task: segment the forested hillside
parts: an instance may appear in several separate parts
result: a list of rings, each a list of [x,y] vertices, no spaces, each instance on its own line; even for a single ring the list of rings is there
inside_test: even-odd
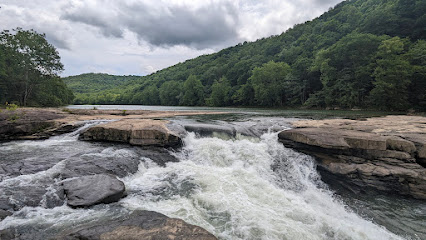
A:
[[[57,74],[63,70],[63,66],[58,53],[54,47],[46,41],[44,34],[40,34],[32,30],[15,29],[11,31],[5,30],[0,33],[0,100],[1,106],[7,102],[17,104],[21,106],[58,106],[72,103],[74,97],[72,92],[63,82]]]
[[[406,110],[410,108],[426,111],[426,0],[352,0],[342,2],[316,19],[297,25],[278,36],[274,36],[249,43],[245,42],[210,55],[201,56],[162,70],[131,83],[126,86],[109,90],[113,99],[91,100],[84,103],[101,103],[167,105],[255,106],[286,107],[302,106],[318,108],[368,108],[392,110]]]
[[[67,85],[71,89],[74,91],[75,98],[74,101],[75,104],[92,103],[96,103],[101,102],[104,104],[113,104],[117,101],[117,97],[124,93],[119,89],[126,86],[130,83],[140,79],[140,76],[118,76],[106,74],[98,73],[88,73],[75,76],[66,77],[62,79]],[[112,92],[111,89],[115,89]]]

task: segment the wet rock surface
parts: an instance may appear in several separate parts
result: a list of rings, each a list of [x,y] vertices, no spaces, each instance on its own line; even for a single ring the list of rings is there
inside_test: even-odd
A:
[[[155,163],[163,167],[168,162],[177,162],[178,160],[165,149],[144,149],[136,147],[132,149],[138,153],[136,156],[126,156],[121,157],[111,156],[106,159],[97,157],[96,153],[85,155],[78,155],[62,159],[54,159],[46,158],[44,161],[36,159],[25,159],[17,163],[13,162],[3,163],[4,166],[0,167],[0,179],[5,179],[0,186],[0,209],[12,211],[16,211],[21,209],[26,206],[36,207],[41,205],[48,208],[52,208],[63,204],[65,200],[64,195],[64,190],[61,181],[71,178],[76,178],[89,175],[104,174],[108,174],[120,177],[124,177],[137,172],[140,162],[150,158]],[[14,179],[12,178],[26,174],[38,174],[30,178]],[[55,169],[49,169],[55,165]]]
[[[8,216],[12,215],[12,212],[0,209],[0,221],[7,217]]]
[[[167,128],[168,121],[145,119],[124,119],[119,121],[102,124],[89,128],[80,135],[80,140],[93,141],[101,141],[122,142],[140,146],[151,146],[174,147],[181,145],[181,139],[178,134],[171,131]]]
[[[195,132],[202,136],[212,136],[214,132],[215,133],[222,133],[227,135],[231,137],[235,137],[237,132],[235,128],[231,126],[222,126],[210,124],[188,124],[183,127],[188,131],[193,132]]]
[[[61,113],[44,110],[39,110],[35,111],[32,109],[19,109],[15,110],[3,110],[0,114],[0,140],[28,139],[42,139],[47,138],[51,135],[45,132],[51,131],[59,126],[54,120],[64,117]]]
[[[160,213],[149,211],[142,211],[138,210],[125,217],[106,222],[101,220],[97,222],[75,229],[66,232],[60,233],[52,239],[61,240],[73,240],[82,239],[93,240],[97,239],[106,240],[118,240],[141,239],[182,239],[212,240],[216,239],[215,236],[200,227],[189,224],[179,219],[170,218]]]
[[[393,124],[387,125],[378,125],[374,128],[371,122],[361,121],[361,123],[353,120],[331,120],[311,121],[313,127],[309,127],[309,121],[294,124],[300,128],[279,132],[279,140],[286,146],[316,157],[318,161],[318,170],[325,176],[324,180],[331,179],[339,182],[347,188],[353,191],[362,191],[368,188],[390,193],[394,193],[413,197],[419,199],[426,199],[426,170],[424,163],[424,147],[426,143],[426,127],[424,131],[422,125],[426,126],[426,118],[416,117],[410,128],[410,116],[406,116],[407,120],[402,116],[389,116],[384,119]],[[379,118],[376,122],[384,122],[383,118]]]
[[[125,188],[124,183],[119,180],[114,176],[105,174],[98,174],[94,175],[84,176],[67,180],[62,183],[65,194],[67,198],[67,204],[72,207],[86,207],[101,203],[110,203],[115,202],[119,200],[124,196]]]

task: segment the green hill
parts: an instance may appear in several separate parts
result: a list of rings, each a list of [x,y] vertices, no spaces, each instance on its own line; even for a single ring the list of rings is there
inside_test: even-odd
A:
[[[180,63],[119,87],[108,90],[114,97],[114,104],[138,104],[239,106],[243,105],[254,106],[287,107],[301,106],[323,108],[368,108],[392,110],[405,110],[411,108],[426,110],[426,0],[348,0],[337,5],[316,19],[297,25],[280,35],[262,39],[254,42],[245,42],[209,55],[205,55]],[[108,103],[111,99],[100,99],[95,101],[87,101],[86,103]]]
[[[119,89],[126,86],[133,81],[139,80],[141,76],[119,76],[100,73],[88,73],[79,75],[66,77],[62,79],[69,88],[72,89],[75,95],[74,103],[77,104],[92,103],[96,103],[101,102],[104,104],[112,104],[118,100],[116,98],[123,92]]]

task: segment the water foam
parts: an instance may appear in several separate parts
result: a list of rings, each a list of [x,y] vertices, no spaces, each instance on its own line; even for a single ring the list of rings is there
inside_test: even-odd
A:
[[[146,209],[160,212],[172,217],[181,218],[189,222],[203,227],[212,232],[221,239],[402,239],[397,236],[348,210],[342,203],[333,198],[333,194],[323,186],[316,171],[312,158],[297,153],[284,147],[278,142],[276,133],[263,134],[261,141],[239,140],[225,140],[217,138],[196,138],[194,134],[190,134],[184,139],[185,145],[182,151],[176,154],[181,161],[177,163],[168,163],[164,169],[152,164],[141,164],[137,174],[123,179],[130,195],[121,201],[123,205],[131,209]]]

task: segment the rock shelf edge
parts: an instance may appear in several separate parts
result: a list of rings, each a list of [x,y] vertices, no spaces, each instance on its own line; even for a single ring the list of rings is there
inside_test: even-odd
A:
[[[369,189],[392,194],[397,194],[424,200],[426,196],[426,117],[414,116],[389,116],[378,118],[372,118],[365,121],[338,119],[302,121],[293,124],[297,128],[279,132],[279,139],[285,146],[315,157],[317,161],[317,168],[323,177],[324,181],[336,181],[345,188],[355,192],[363,191]]]

